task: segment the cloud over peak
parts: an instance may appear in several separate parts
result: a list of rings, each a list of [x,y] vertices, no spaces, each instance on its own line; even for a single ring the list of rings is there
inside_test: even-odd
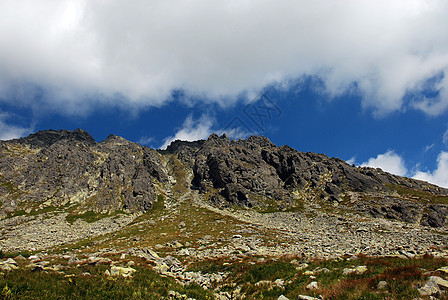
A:
[[[24,105],[31,105],[37,101],[65,112],[74,110],[66,108],[67,100],[75,108],[93,102],[129,106],[142,106],[160,105],[169,99],[173,90],[182,89],[188,95],[211,101],[234,101],[241,93],[258,91],[268,84],[305,75],[318,76],[324,80],[327,95],[334,96],[342,94],[355,83],[364,100],[362,104],[382,114],[401,109],[405,104],[403,98],[408,90],[418,91],[428,79],[438,74],[445,74],[448,69],[448,3],[443,1],[359,1],[355,0],[281,1],[266,0],[256,1],[167,1],[69,0],[17,0],[0,2],[0,97],[5,101],[19,98]],[[411,105],[430,114],[438,114],[448,108],[448,78],[443,77],[432,87],[440,92],[435,98],[415,97]],[[39,87],[40,94],[34,91],[22,92],[34,86]]]
[[[401,156],[397,154],[392,150],[390,150],[383,154],[379,154],[376,158],[371,158],[366,162],[365,162],[360,166],[366,166],[376,168],[380,168],[385,171],[397,175],[402,176],[406,176],[408,172],[405,166],[405,164]]]

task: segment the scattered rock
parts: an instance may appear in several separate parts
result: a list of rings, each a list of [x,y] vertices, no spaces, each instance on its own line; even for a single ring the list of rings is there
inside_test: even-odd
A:
[[[310,283],[306,286],[307,291],[308,290],[313,290],[318,289],[318,282],[316,281],[314,281]]]
[[[309,267],[309,265],[307,263],[303,263],[299,265],[296,267],[297,270],[300,271]]]
[[[428,282],[431,281],[438,285],[439,287],[445,290],[447,290],[448,288],[448,280],[445,280],[440,277],[436,276],[430,276]]]
[[[119,276],[128,277],[132,277],[134,272],[136,272],[136,270],[132,268],[128,267],[130,268],[115,266],[111,266],[110,275],[113,276]]]
[[[440,268],[435,271],[438,271],[448,274],[448,266],[446,266],[441,268]]]
[[[359,266],[355,268],[344,268],[343,273],[343,275],[357,274],[358,275],[362,274],[367,271],[367,267],[365,266]]]
[[[384,290],[388,289],[388,283],[385,281],[380,281],[379,283],[378,281],[377,289],[380,290]]]
[[[0,262],[0,270],[6,271],[10,271],[13,270],[18,269],[18,265],[16,261],[13,259],[11,258],[9,258],[5,261]]]
[[[284,285],[284,280],[282,279],[277,279],[274,281],[275,282],[273,283],[279,287],[283,287]]]
[[[131,260],[126,263],[126,264],[128,267],[136,265],[135,264],[135,262]]]
[[[311,297],[313,296],[302,295],[298,295],[298,299],[301,300],[320,300],[319,298]]]
[[[441,292],[437,284],[437,283],[432,280],[428,280],[424,286],[418,289],[419,292],[421,296],[438,296],[440,293]]]

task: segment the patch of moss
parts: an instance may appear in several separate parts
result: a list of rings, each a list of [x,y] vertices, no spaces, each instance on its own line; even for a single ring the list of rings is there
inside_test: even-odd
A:
[[[448,196],[438,195],[429,192],[410,188],[400,185],[395,185],[389,184],[388,187],[396,191],[399,195],[404,197],[412,201],[417,201],[425,203],[440,204],[448,204]]]
[[[87,211],[87,212],[80,214],[73,214],[73,213],[66,216],[66,221],[70,223],[73,223],[75,220],[80,219],[85,221],[88,223],[92,223],[103,218],[110,216],[109,214],[105,214],[97,213],[93,211]]]

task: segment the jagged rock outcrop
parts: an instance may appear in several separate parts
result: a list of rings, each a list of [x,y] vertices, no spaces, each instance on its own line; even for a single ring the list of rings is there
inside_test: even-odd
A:
[[[130,142],[120,137],[111,135],[105,141],[98,143],[85,131],[78,129],[74,131],[63,130],[57,131],[42,131],[25,138],[0,143],[0,171],[2,191],[2,210],[7,212],[17,210],[41,209],[45,206],[58,206],[78,203],[81,210],[92,210],[98,212],[106,210],[110,212],[117,210],[147,211],[156,198],[153,184],[155,181],[164,182],[169,178],[162,168],[161,157],[155,150]]]
[[[308,207],[355,212],[379,218],[383,218],[434,227],[448,227],[448,190],[420,181],[393,175],[378,169],[352,166],[342,160],[310,152],[300,152],[288,146],[278,147],[265,137],[255,136],[240,140],[230,140],[225,134],[221,136],[213,134],[206,140],[191,142],[175,141],[165,150],[156,151],[111,134],[105,141],[98,143],[84,130],[76,130],[42,131],[20,139],[0,143],[0,172],[1,212],[5,213],[21,210],[38,210],[50,206],[78,205],[72,209],[83,211],[148,211],[156,198],[155,184],[169,182],[169,176],[176,177],[174,173],[193,174],[191,188],[200,190],[204,198],[217,207],[236,206],[256,209],[262,212],[283,211],[302,211]],[[169,173],[164,160],[177,163]],[[190,187],[183,177],[182,189],[178,192],[183,192]]]
[[[265,137],[253,136],[244,140],[231,140],[225,135],[220,137],[214,134],[195,151],[191,150],[195,157],[193,168],[194,176],[192,184],[203,192],[210,194],[210,202],[219,205],[234,204],[247,207],[260,207],[273,206],[280,210],[299,208],[303,203],[323,205],[330,204],[374,216],[437,227],[447,226],[447,205],[434,202],[438,197],[446,203],[448,199],[448,190],[421,181],[393,175],[379,169],[351,166],[342,160],[321,154],[300,152],[288,146],[277,147]],[[403,192],[401,196],[397,191]]]

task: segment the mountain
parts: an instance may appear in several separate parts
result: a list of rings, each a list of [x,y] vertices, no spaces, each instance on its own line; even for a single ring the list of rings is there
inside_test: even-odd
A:
[[[349,165],[345,161],[320,154],[300,152],[288,146],[277,147],[265,137],[253,136],[243,140],[231,140],[225,135],[220,137],[213,133],[206,141],[187,142],[175,141],[164,151],[156,151],[111,134],[105,141],[98,143],[84,130],[78,129],[74,131],[62,130],[41,131],[24,138],[0,143],[1,214],[5,217],[9,213],[42,209],[50,204],[55,207],[77,204],[73,212],[91,211],[99,213],[120,211],[133,212],[147,212],[156,200],[157,185],[167,183],[174,173],[192,174],[191,178],[179,178],[183,182],[177,192],[185,192],[189,189],[197,189],[206,201],[217,207],[227,207],[234,206],[253,209],[260,212],[291,211],[300,211],[307,207],[320,207],[324,209],[356,211],[370,216],[387,218],[434,227],[443,227],[447,225],[448,201],[448,190],[421,181],[393,175],[378,169]]]
[[[280,300],[282,294],[301,299],[320,293],[324,299],[390,298],[407,299],[422,295],[440,295],[439,285],[446,283],[441,277],[448,268],[448,190],[422,181],[393,175],[378,169],[350,165],[340,159],[310,152],[300,152],[288,146],[276,146],[267,137],[255,136],[239,140],[213,134],[205,141],[174,141],[164,150],[151,149],[114,135],[99,143],[83,129],[41,131],[24,138],[0,142],[0,297],[49,298],[77,298],[102,294],[112,298],[215,299],[267,298]],[[125,276],[110,285],[110,276]]]

